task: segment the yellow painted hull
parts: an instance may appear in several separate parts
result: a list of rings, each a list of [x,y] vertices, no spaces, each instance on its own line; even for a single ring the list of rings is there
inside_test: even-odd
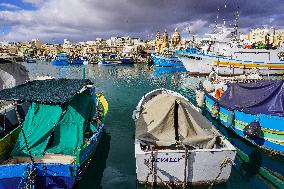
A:
[[[242,67],[251,68],[256,68],[273,69],[284,69],[284,63],[282,64],[266,63],[250,63],[234,62],[218,61],[214,61],[214,65],[217,66],[230,66],[239,67],[244,68]]]
[[[6,158],[4,157],[8,157],[7,156],[11,151],[13,149],[14,145],[16,142],[20,131],[20,127],[17,127],[3,138],[0,141],[0,161],[4,159]]]

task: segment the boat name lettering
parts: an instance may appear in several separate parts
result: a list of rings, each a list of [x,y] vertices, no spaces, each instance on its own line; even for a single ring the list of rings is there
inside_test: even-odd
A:
[[[143,160],[146,162],[144,163],[149,163],[149,161],[154,162],[162,162],[160,163],[167,162],[181,162],[179,161],[183,158],[152,158],[154,159],[149,160],[151,159],[147,159]]]

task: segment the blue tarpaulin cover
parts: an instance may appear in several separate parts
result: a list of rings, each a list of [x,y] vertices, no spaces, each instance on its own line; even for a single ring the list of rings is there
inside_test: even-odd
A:
[[[265,81],[259,81],[251,83],[232,83],[228,84],[228,88],[219,100],[219,105],[226,108],[230,110],[238,110],[253,114],[261,114],[259,113],[278,116],[284,116],[284,84],[283,86],[284,80],[267,80]]]

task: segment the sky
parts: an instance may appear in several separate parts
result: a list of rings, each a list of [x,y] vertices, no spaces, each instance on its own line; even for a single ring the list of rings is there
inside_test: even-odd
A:
[[[184,38],[189,38],[193,35],[200,36],[211,31],[216,21],[220,24],[225,20],[227,26],[233,23],[236,11],[240,13],[238,24],[240,31],[244,33],[253,28],[264,26],[279,28],[284,28],[284,0],[0,0],[0,41],[29,41],[34,38],[38,38],[45,42],[59,42],[66,38],[72,41],[78,41],[93,40],[98,37],[104,38],[108,38],[112,36],[121,36],[140,37],[146,39],[154,39],[155,35],[157,31],[163,32],[166,28],[170,35],[176,28]]]

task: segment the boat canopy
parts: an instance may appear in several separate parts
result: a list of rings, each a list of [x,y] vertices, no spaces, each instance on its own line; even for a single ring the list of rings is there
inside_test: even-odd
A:
[[[89,85],[94,84],[90,80],[76,79],[50,79],[46,80],[38,80],[30,81],[26,83],[13,88],[0,91],[0,100],[15,101],[31,102],[35,102],[43,104],[63,104],[70,101],[74,96]]]
[[[278,116],[284,116],[284,80],[265,80],[263,81],[258,81],[250,83],[232,83],[228,84],[228,88],[221,97],[218,102],[220,106],[224,107],[230,110],[237,110],[242,111],[253,114],[261,114],[259,113]]]
[[[159,94],[151,99],[142,106],[141,110],[140,115],[136,122],[136,138],[141,140],[147,144],[151,145],[164,146],[170,146],[176,144],[178,135],[178,139],[182,144],[200,148],[212,148],[215,142],[217,137],[220,136],[219,132],[215,129],[209,121],[192,107],[189,102],[182,98],[167,94]]]
[[[13,87],[24,83],[29,79],[28,71],[26,70],[25,66],[22,65],[6,59],[0,58],[0,90]]]
[[[17,92],[23,95],[21,96],[13,96],[17,99],[22,100],[27,100],[32,102],[24,121],[22,125],[23,129],[20,133],[14,148],[12,152],[12,156],[29,156],[29,150],[32,156],[40,157],[47,153],[70,155],[75,155],[84,144],[85,133],[90,132],[95,132],[97,128],[95,124],[91,120],[96,114],[96,97],[93,96],[94,88],[82,90],[82,87],[85,87],[92,82],[88,80],[73,80],[61,79],[55,80],[51,80],[35,81],[29,82],[23,85],[14,88],[1,91],[0,96],[7,98],[7,94],[15,94],[11,92]],[[43,94],[37,98],[35,97],[40,90]],[[24,95],[29,95],[29,97],[24,97]],[[47,104],[47,100],[52,102]],[[26,137],[26,141],[25,142],[24,133]]]

